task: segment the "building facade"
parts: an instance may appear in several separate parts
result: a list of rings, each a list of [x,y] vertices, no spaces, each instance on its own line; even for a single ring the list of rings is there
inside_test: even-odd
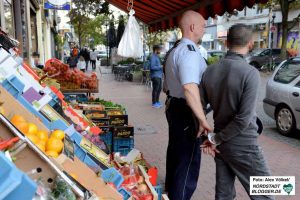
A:
[[[246,8],[242,11],[238,12],[238,11],[233,12],[233,14],[230,14],[226,13],[221,17],[217,17],[217,40],[218,40],[220,44],[219,48],[223,50],[227,49],[226,48],[225,44],[227,39],[227,32],[230,27],[235,24],[239,23],[243,23],[249,25],[253,28],[254,32],[254,43],[256,48],[268,48],[269,38],[268,32],[269,28],[269,21],[270,13],[268,9],[261,9],[257,6],[252,7],[254,8]]]
[[[14,38],[15,38],[20,42],[19,49],[22,57],[29,63],[31,62],[31,56],[33,52],[38,52],[40,55],[40,62],[43,63],[48,59],[56,56],[55,53],[56,48],[55,37],[57,33],[56,20],[57,20],[56,11],[54,10],[44,10],[43,4],[43,0],[0,0],[0,28],[6,32]]]
[[[225,13],[222,17],[217,16],[217,40],[219,41],[216,49],[226,50],[227,30],[233,25],[239,23],[243,23],[252,26],[254,33],[254,40],[255,48],[270,48],[272,45],[272,48],[281,48],[282,34],[281,28],[282,16],[281,11],[278,6],[273,12],[268,9],[262,9],[257,6],[252,7],[254,8],[246,8],[242,11],[239,12],[237,11],[232,14]],[[288,34],[288,40],[287,49],[295,49],[300,55],[300,23],[297,23],[291,30]],[[291,24],[294,18],[297,17],[300,12],[300,10],[295,10],[291,9],[289,12],[288,22]]]

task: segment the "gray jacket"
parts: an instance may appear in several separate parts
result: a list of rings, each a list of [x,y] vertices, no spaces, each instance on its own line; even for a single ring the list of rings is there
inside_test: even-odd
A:
[[[217,140],[221,140],[223,143],[226,142],[238,145],[256,145],[258,133],[257,134],[258,127],[256,123],[256,103],[260,81],[259,73],[255,68],[248,64],[242,56],[235,53],[228,52],[225,58],[221,59],[219,63],[208,67],[204,74],[200,88],[202,102],[204,107],[209,103],[213,110],[214,126]]]

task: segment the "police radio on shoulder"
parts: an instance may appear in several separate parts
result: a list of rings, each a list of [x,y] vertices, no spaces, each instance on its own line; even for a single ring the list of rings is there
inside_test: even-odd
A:
[[[208,139],[210,142],[211,143],[215,145],[220,145],[221,143],[221,141],[217,140],[216,141],[215,135],[216,137],[216,133],[208,133]]]

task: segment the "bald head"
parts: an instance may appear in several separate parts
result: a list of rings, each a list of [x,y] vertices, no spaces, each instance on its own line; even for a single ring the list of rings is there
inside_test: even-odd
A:
[[[205,27],[206,23],[204,17],[203,19],[202,15],[194,11],[190,10],[189,10],[185,12],[184,12],[179,22],[179,26],[182,32],[183,36],[184,37],[190,39],[196,43],[203,37]]]

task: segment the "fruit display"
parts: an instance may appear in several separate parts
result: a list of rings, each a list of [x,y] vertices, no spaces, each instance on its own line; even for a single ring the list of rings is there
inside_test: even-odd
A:
[[[113,101],[109,101],[102,99],[97,98],[91,101],[94,102],[98,103],[102,105],[106,108],[120,108],[121,110],[125,110],[125,109],[122,105],[111,102]]]
[[[75,70],[71,70],[68,65],[63,63],[59,60],[55,59],[50,59],[45,63],[44,72],[46,73],[48,77],[56,79],[59,83],[62,90],[65,89],[96,89],[98,88],[98,84],[97,75],[93,72],[90,76],[81,71],[76,69]]]
[[[133,198],[136,200],[153,200],[153,197],[151,191],[146,183],[144,178],[142,174],[139,171],[139,170],[138,166],[134,165],[130,166],[128,165],[126,165],[121,168],[120,168],[119,172],[123,175],[124,179],[124,181],[121,186],[131,193]]]
[[[62,151],[64,145],[63,142],[65,135],[64,131],[58,130],[54,130],[51,134],[49,138],[48,133],[48,132],[44,130],[38,130],[38,128],[35,124],[31,123],[29,123],[20,115],[14,115],[11,119],[12,124],[17,128],[30,140],[43,152],[48,156],[57,158]]]
[[[88,101],[89,109],[104,112],[89,117],[94,118],[108,118],[109,124],[104,127],[96,126],[94,122],[82,114],[84,109],[75,110],[73,105],[64,101],[64,93],[94,93],[98,92],[98,80],[95,73],[86,74],[78,70],[71,70],[69,66],[56,59],[51,59],[46,62],[43,70],[34,70],[19,63],[18,55],[8,54],[0,58],[5,61],[9,58],[9,62],[5,62],[5,70],[13,75],[4,77],[5,84],[0,84],[0,114],[1,127],[0,136],[0,151],[5,151],[5,156],[18,168],[32,180],[38,182],[33,191],[34,199],[111,199],[120,200],[124,199],[147,200],[158,200],[154,188],[149,181],[149,176],[139,169],[139,164],[132,162],[129,167],[127,160],[124,168],[116,159],[114,152],[118,152],[120,157],[125,157],[134,147],[133,133],[129,138],[115,132],[117,126],[124,128],[134,128],[128,125],[128,119],[125,108],[118,104],[101,99],[88,98],[84,100],[77,98],[82,102]],[[112,187],[102,179],[101,173],[109,168],[114,168],[119,177],[123,175],[121,187]],[[14,195],[18,195],[18,199],[33,199],[22,196],[30,192],[26,183],[24,191],[17,193],[17,191],[8,191]],[[16,181],[17,175],[13,173],[14,177],[3,176],[3,182]],[[7,190],[3,187],[0,187],[0,194]],[[120,122],[126,115],[126,122]],[[4,169],[1,164],[0,169]]]
[[[56,79],[48,77],[44,71],[40,69],[36,68],[34,70],[38,75],[40,78],[40,83],[43,85],[44,84],[49,87],[53,86],[58,89],[60,89],[60,85],[57,81]]]

